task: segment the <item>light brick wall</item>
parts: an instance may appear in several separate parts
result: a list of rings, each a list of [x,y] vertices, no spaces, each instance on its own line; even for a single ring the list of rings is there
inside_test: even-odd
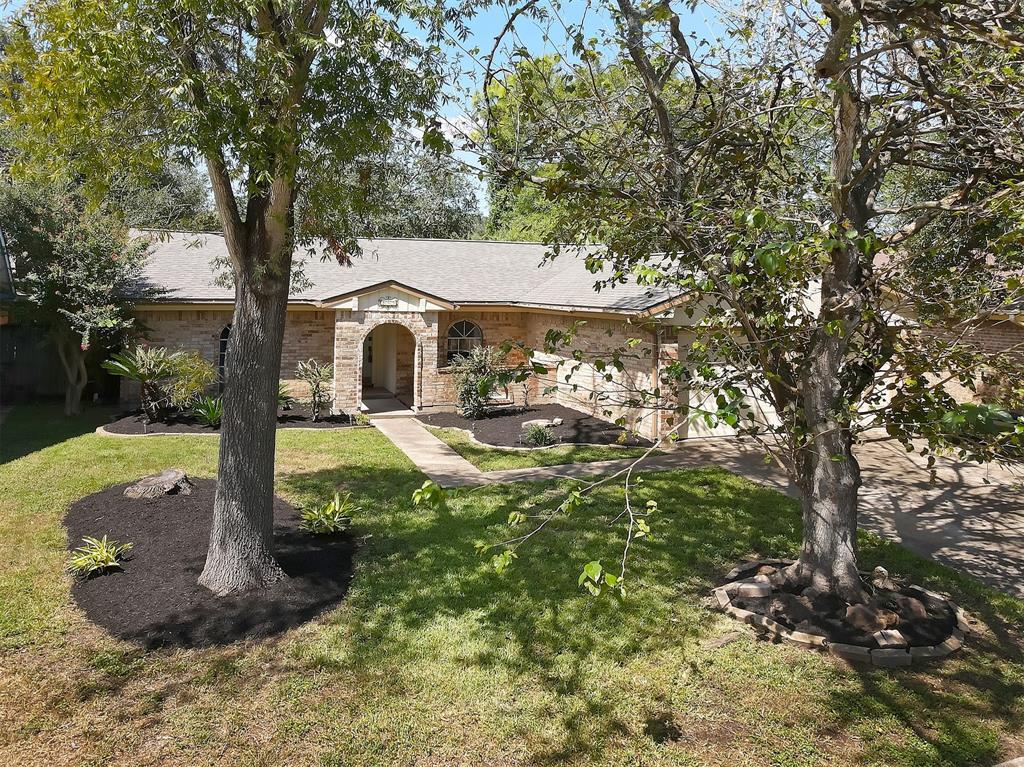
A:
[[[942,327],[929,327],[921,330],[922,335],[932,340],[949,343],[958,341],[965,346],[988,355],[993,355],[1005,353],[1021,364],[1021,370],[1024,375],[1024,324],[1003,320],[987,320],[980,323],[966,333],[954,332]],[[1019,381],[1000,382],[994,386],[986,386],[982,384],[980,370],[977,384],[979,391],[975,393],[955,381],[947,382],[944,388],[956,399],[961,402],[978,401],[1000,401],[1003,391],[1011,386],[1019,385]]]
[[[217,364],[221,332],[232,321],[232,312],[228,310],[201,310],[140,310],[136,315],[144,331],[144,338],[149,344],[174,349],[186,349],[198,352],[213,365]],[[312,357],[321,362],[331,363],[333,355],[333,312],[292,310],[287,312],[281,364],[281,376],[289,385],[289,389],[298,396],[306,396],[306,386],[293,377],[298,363]],[[122,381],[121,394],[122,401],[129,402],[138,401],[138,390],[127,381]]]
[[[619,320],[588,319],[580,327],[571,346],[554,355],[541,354],[541,359],[548,367],[548,374],[537,376],[538,399],[575,408],[609,421],[624,417],[627,427],[648,438],[658,436],[659,417],[655,411],[638,407],[628,400],[635,400],[637,391],[649,391],[657,386],[660,346],[653,332],[645,327],[631,326]],[[527,344],[542,351],[545,334],[550,329],[567,330],[577,318],[536,313],[527,315]],[[623,348],[623,371],[617,371],[609,364],[602,373],[588,361],[600,357],[610,363],[611,351]],[[576,361],[572,356],[574,349],[582,352],[583,361]],[[551,386],[557,390],[544,396],[540,393]],[[639,341],[634,347],[626,348],[631,338]],[[605,381],[606,374],[612,378]]]
[[[287,314],[282,361],[282,377],[298,397],[306,395],[303,385],[293,379],[297,363],[312,358],[334,365],[334,410],[354,413],[362,395],[362,342],[375,327],[384,324],[397,324],[409,332],[398,332],[396,344],[396,393],[409,404],[422,409],[450,409],[456,404],[453,377],[446,365],[448,328],[457,321],[468,320],[480,325],[486,346],[499,346],[510,339],[541,350],[548,328],[568,329],[574,318],[552,314],[506,311],[426,312],[355,311],[291,311]],[[576,363],[568,350],[552,358],[548,375],[532,377],[528,383],[530,404],[555,403],[573,407],[609,421],[623,415],[629,425],[645,436],[654,437],[666,422],[655,413],[624,404],[631,390],[653,388],[659,367],[655,354],[670,359],[674,356],[669,345],[657,343],[651,330],[611,320],[589,319],[580,331],[574,345],[588,357],[605,354],[614,348],[623,347],[629,338],[641,338],[641,343],[629,351],[622,374],[609,368],[613,380],[607,383],[589,363],[583,363],[567,383],[564,377]],[[216,365],[221,330],[232,321],[230,310],[146,310],[137,315],[147,328],[147,340],[155,345],[196,350]],[[514,403],[523,404],[523,387],[514,383],[507,392]],[[514,365],[522,360],[514,352],[508,361]],[[555,385],[558,391],[545,395],[545,388]],[[589,395],[596,389],[602,392],[596,399]]]
[[[397,357],[397,376],[399,395],[411,383],[411,400],[408,404],[420,408],[424,401],[430,402],[437,387],[437,312],[339,311],[335,313],[334,330],[334,405],[336,411],[356,412],[361,397],[362,377],[362,351],[363,341],[375,327],[386,324],[399,325],[409,332],[399,332],[396,345]]]
[[[457,322],[467,320],[479,326],[482,332],[484,346],[500,347],[505,341],[525,342],[527,330],[527,314],[523,312],[492,311],[439,312],[437,344],[437,359],[440,366],[431,397],[426,400],[425,407],[450,408],[456,404],[454,377],[447,367],[447,335],[451,326]],[[509,400],[521,405],[524,397],[521,385],[513,384],[508,389]],[[507,359],[510,366],[523,362],[523,355],[514,350]],[[531,390],[536,386],[531,382]],[[534,401],[531,392],[530,401]]]

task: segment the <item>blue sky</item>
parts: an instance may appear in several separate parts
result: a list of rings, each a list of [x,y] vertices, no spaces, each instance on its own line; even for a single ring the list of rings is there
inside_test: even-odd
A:
[[[465,126],[470,94],[477,91],[482,81],[482,71],[468,51],[475,48],[479,49],[481,57],[487,55],[493,46],[495,36],[502,30],[510,14],[519,4],[514,2],[508,5],[501,3],[492,4],[467,22],[470,33],[469,39],[451,46],[464,74],[450,89],[451,101],[443,107],[442,117],[454,126]],[[566,38],[563,27],[554,18],[551,24],[543,25],[531,19],[520,17],[515,26],[516,44],[523,45],[534,55],[565,51]],[[600,29],[611,30],[611,20],[607,5],[600,0],[593,3],[582,0],[569,0],[558,8],[559,17],[567,24],[576,25],[585,17],[588,37]],[[711,39],[721,34],[720,28],[714,21],[714,13],[707,5],[699,5],[691,12],[683,2],[676,2],[674,6],[681,19],[684,32],[698,41],[702,38]],[[0,0],[0,18],[10,15],[23,6],[26,0]],[[463,162],[474,164],[475,157],[459,151],[457,155]],[[541,3],[541,7],[552,7],[547,3]],[[478,195],[484,205],[483,195]]]

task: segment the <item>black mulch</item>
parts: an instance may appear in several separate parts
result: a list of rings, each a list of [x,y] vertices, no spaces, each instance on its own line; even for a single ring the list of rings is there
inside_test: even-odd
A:
[[[202,433],[219,433],[220,429],[209,427],[201,423],[194,417],[184,413],[168,417],[167,420],[147,424],[141,412],[133,412],[105,425],[106,430],[113,433],[130,435],[162,433],[177,434]],[[300,406],[278,413],[278,428],[318,428],[326,429],[347,427],[356,424],[348,414],[325,416],[314,422],[308,409]]]
[[[845,616],[849,604],[835,596],[819,593],[814,590],[785,587],[780,590],[776,584],[774,594],[766,598],[753,598],[733,597],[732,605],[770,618],[789,629],[825,636],[829,641],[874,648],[879,646],[871,633],[848,623]],[[898,622],[888,627],[897,629],[906,638],[908,646],[927,646],[939,644],[949,637],[956,625],[956,618],[948,602],[901,588],[895,591],[875,590],[865,605],[871,609],[888,611],[896,614]],[[907,600],[916,601],[924,610],[924,614],[913,614],[907,611]],[[740,578],[750,577],[754,571],[741,573]]]
[[[475,421],[465,418],[454,412],[444,412],[418,416],[422,422],[435,427],[455,427],[471,431],[478,441],[494,446],[521,447],[522,423],[526,420],[563,418],[561,426],[551,427],[556,439],[560,443],[584,443],[602,445],[620,444],[619,439],[624,430],[614,424],[561,405],[541,405],[524,410],[520,409],[505,409],[492,411],[488,417]],[[650,446],[652,442],[638,437],[633,437],[623,444],[639,446]]]
[[[196,647],[228,644],[242,639],[272,636],[306,622],[341,601],[348,591],[355,545],[351,535],[314,536],[298,531],[298,512],[281,498],[274,498],[275,555],[289,579],[265,591],[217,598],[196,582],[205,564],[216,482],[210,479],[194,479],[193,494],[135,500],[124,497],[125,483],[84,498],[72,505],[65,520],[71,549],[79,547],[84,536],[108,537],[119,542],[135,544],[122,569],[75,582],[71,595],[89,618],[115,636],[142,644],[147,650],[163,646]]]

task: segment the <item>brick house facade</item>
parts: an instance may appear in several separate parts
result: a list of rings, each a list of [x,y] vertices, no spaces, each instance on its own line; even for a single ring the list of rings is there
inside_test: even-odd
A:
[[[592,273],[577,254],[564,253],[552,261],[545,246],[533,243],[426,240],[362,240],[363,255],[347,267],[315,254],[301,265],[309,286],[289,297],[280,376],[297,396],[305,394],[295,376],[296,365],[310,358],[333,366],[333,408],[337,413],[366,409],[368,399],[382,394],[417,412],[454,407],[457,399],[448,356],[468,344],[498,346],[509,340],[531,348],[548,372],[533,375],[525,386],[512,384],[500,397],[516,404],[558,403],[610,420],[622,419],[629,429],[653,439],[673,427],[671,407],[680,400],[697,409],[703,403],[699,392],[660,392],[665,411],[657,411],[637,403],[637,392],[658,389],[663,368],[679,359],[681,349],[692,343],[691,320],[672,295],[630,281],[595,291],[600,275]],[[176,233],[140,233],[152,240],[145,281],[160,289],[161,299],[138,306],[138,318],[151,344],[197,350],[216,366],[222,364],[229,340],[233,295],[216,276],[214,264],[226,261],[226,249],[220,235]],[[993,350],[1024,344],[1024,325],[1012,317],[980,329],[973,341]],[[571,345],[552,354],[542,352],[547,332],[575,329]],[[708,426],[698,422],[680,426],[679,436],[733,433],[726,425]],[[609,366],[599,371],[587,360],[624,348],[621,370]],[[753,401],[760,421],[775,418],[767,404]],[[133,393],[126,386],[121,393],[128,399]]]

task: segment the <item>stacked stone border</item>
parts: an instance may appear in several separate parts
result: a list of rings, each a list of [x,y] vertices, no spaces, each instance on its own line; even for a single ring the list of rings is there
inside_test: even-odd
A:
[[[946,603],[956,617],[956,627],[944,641],[936,645],[901,648],[870,648],[864,646],[832,642],[822,635],[789,629],[768,617],[733,605],[732,596],[740,596],[749,598],[769,596],[772,592],[772,585],[750,578],[739,578],[745,573],[763,566],[784,567],[792,564],[794,560],[766,559],[741,563],[726,575],[727,583],[713,590],[717,609],[754,628],[759,633],[809,649],[820,650],[849,661],[862,662],[881,667],[906,667],[924,660],[942,658],[961,648],[966,634],[971,630],[966,612],[948,598],[915,585],[909,586],[908,590]]]

